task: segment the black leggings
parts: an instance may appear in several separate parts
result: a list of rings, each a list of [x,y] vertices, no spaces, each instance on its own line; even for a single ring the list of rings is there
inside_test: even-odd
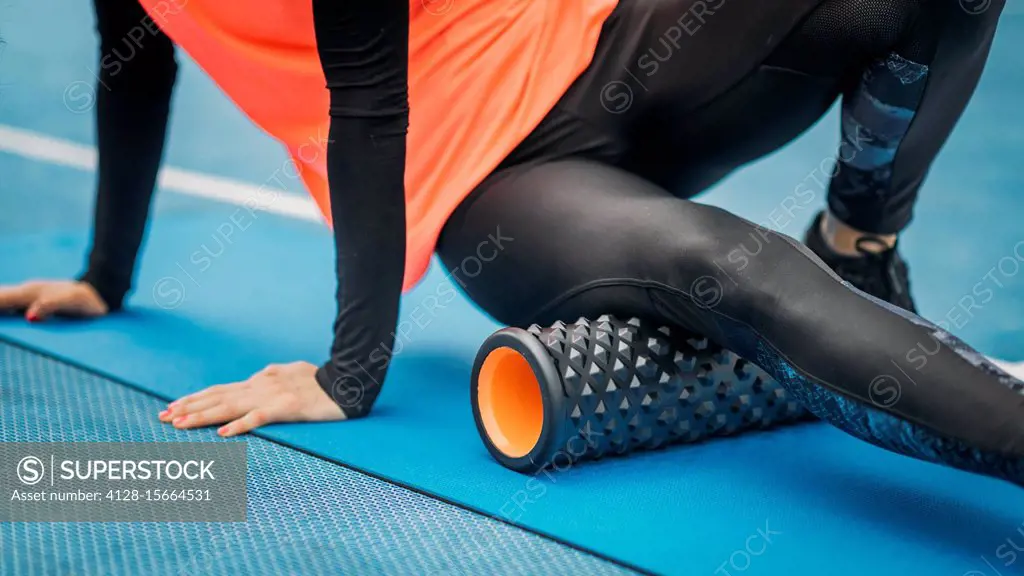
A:
[[[875,44],[849,51],[833,36],[814,33],[819,14],[750,13],[773,3],[725,4],[682,42],[678,54],[661,54],[655,74],[643,79],[628,65],[642,60],[666,29],[651,22],[675,21],[693,1],[634,2],[624,0],[606,27],[596,61],[544,122],[451,216],[439,242],[439,255],[469,296],[497,320],[518,327],[608,314],[637,317],[698,332],[758,364],[781,382],[798,389],[797,397],[815,412],[863,439],[900,452],[1024,483],[1024,398],[1021,383],[996,370],[968,347],[934,326],[850,288],[799,243],[722,210],[685,199],[741,165],[780,147],[816,121],[840,93],[854,99],[874,59],[883,59],[898,71],[904,71],[889,53],[901,48],[932,71],[925,90],[916,93],[917,115],[895,153],[895,169],[887,169],[889,189],[863,194],[838,174],[832,186],[849,195],[832,200],[876,221],[877,228],[900,227],[910,215],[902,213],[973,91],[989,49],[1000,7],[994,3],[984,15],[968,15],[954,2],[902,2],[913,12],[898,19],[893,31],[866,35]],[[489,238],[501,251],[480,270],[461,274],[460,266]],[[841,27],[847,31],[885,21],[864,11],[838,11],[867,18]],[[892,1],[832,0],[823,10],[842,5],[892,7]],[[876,158],[885,158],[886,140],[874,139],[863,147]],[[832,54],[836,69],[824,69],[806,54]],[[748,38],[765,50],[737,49],[734,38]],[[786,38],[769,47],[770,38]]]

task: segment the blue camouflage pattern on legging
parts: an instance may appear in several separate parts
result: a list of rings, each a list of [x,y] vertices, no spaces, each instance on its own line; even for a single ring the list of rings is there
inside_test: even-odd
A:
[[[1024,460],[971,447],[961,440],[944,436],[924,426],[910,422],[884,410],[885,400],[875,405],[846,396],[817,383],[802,374],[766,340],[747,327],[724,317],[717,320],[730,334],[734,350],[752,361],[772,376],[791,396],[817,417],[858,438],[890,451],[933,463],[942,464],[962,470],[1003,479],[1024,486]],[[1019,394],[1024,395],[1024,383],[1005,372],[956,337],[924,319],[860,291],[844,282],[854,292],[928,330],[936,341]]]
[[[887,58],[875,62],[867,68],[856,91],[844,100],[841,117],[843,145],[839,160],[845,174],[844,193],[882,195],[888,191],[896,153],[912,122],[923,93],[929,70],[928,66],[912,62],[896,54],[890,54]]]

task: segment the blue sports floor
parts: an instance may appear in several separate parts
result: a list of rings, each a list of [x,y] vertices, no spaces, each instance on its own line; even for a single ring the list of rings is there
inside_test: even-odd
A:
[[[597,574],[635,571],[676,575],[906,575],[999,576],[1024,573],[1024,529],[1024,492],[1014,486],[894,456],[845,436],[823,424],[810,424],[587,465],[530,478],[505,470],[490,459],[473,427],[468,388],[470,364],[479,343],[497,327],[463,298],[433,312],[406,336],[373,417],[353,422],[270,426],[250,438],[249,523],[201,525],[0,524],[0,574],[220,573],[247,574]],[[0,404],[0,441],[121,441],[214,440],[212,431],[176,432],[155,422],[160,402],[210,385],[242,379],[271,362],[321,361],[329,345],[333,284],[332,244],[327,228],[305,217],[306,199],[280,148],[244,118],[182,53],[163,182],[129,310],[99,322],[28,325],[19,317],[0,318]],[[902,242],[921,312],[994,358],[1024,362],[1024,159],[1024,11],[1010,1],[982,86],[927,181],[914,223]],[[88,242],[94,181],[92,98],[96,50],[89,2],[0,0],[0,161],[0,284],[79,273]],[[839,137],[834,113],[789,148],[737,174],[702,199],[798,237],[824,200],[823,183]],[[239,219],[240,205],[209,196],[248,197],[263,185],[284,190],[260,199],[269,210]],[[437,269],[403,301],[405,318],[446,282]],[[816,192],[812,203],[794,193],[801,184]],[[25,349],[70,361],[83,371]]]

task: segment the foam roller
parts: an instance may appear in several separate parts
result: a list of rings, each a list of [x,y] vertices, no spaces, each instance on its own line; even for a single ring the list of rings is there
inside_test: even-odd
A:
[[[480,348],[473,366],[471,395],[476,426],[488,450],[504,467],[530,474],[547,466],[659,448],[674,443],[691,443],[712,437],[765,428],[810,418],[810,414],[760,368],[699,336],[666,327],[655,327],[634,318],[625,321],[606,315],[594,320],[581,319],[571,324],[558,322],[549,327],[505,328],[491,335]]]

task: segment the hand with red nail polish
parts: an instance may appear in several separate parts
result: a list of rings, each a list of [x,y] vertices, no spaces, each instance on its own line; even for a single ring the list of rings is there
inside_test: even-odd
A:
[[[197,428],[228,423],[217,430],[218,434],[227,437],[245,433],[257,427],[276,422],[344,420],[345,415],[338,406],[319,385],[315,377],[317,367],[304,361],[282,365],[271,365],[244,381],[214,386],[180,399],[170,404],[158,417],[161,421],[183,429]]]
[[[56,281],[33,281],[11,286],[0,286],[0,312],[25,311],[25,318],[31,322],[40,322],[51,316],[56,315],[83,318],[99,317],[108,313],[109,309],[107,305],[92,286],[84,282],[60,280]]]

